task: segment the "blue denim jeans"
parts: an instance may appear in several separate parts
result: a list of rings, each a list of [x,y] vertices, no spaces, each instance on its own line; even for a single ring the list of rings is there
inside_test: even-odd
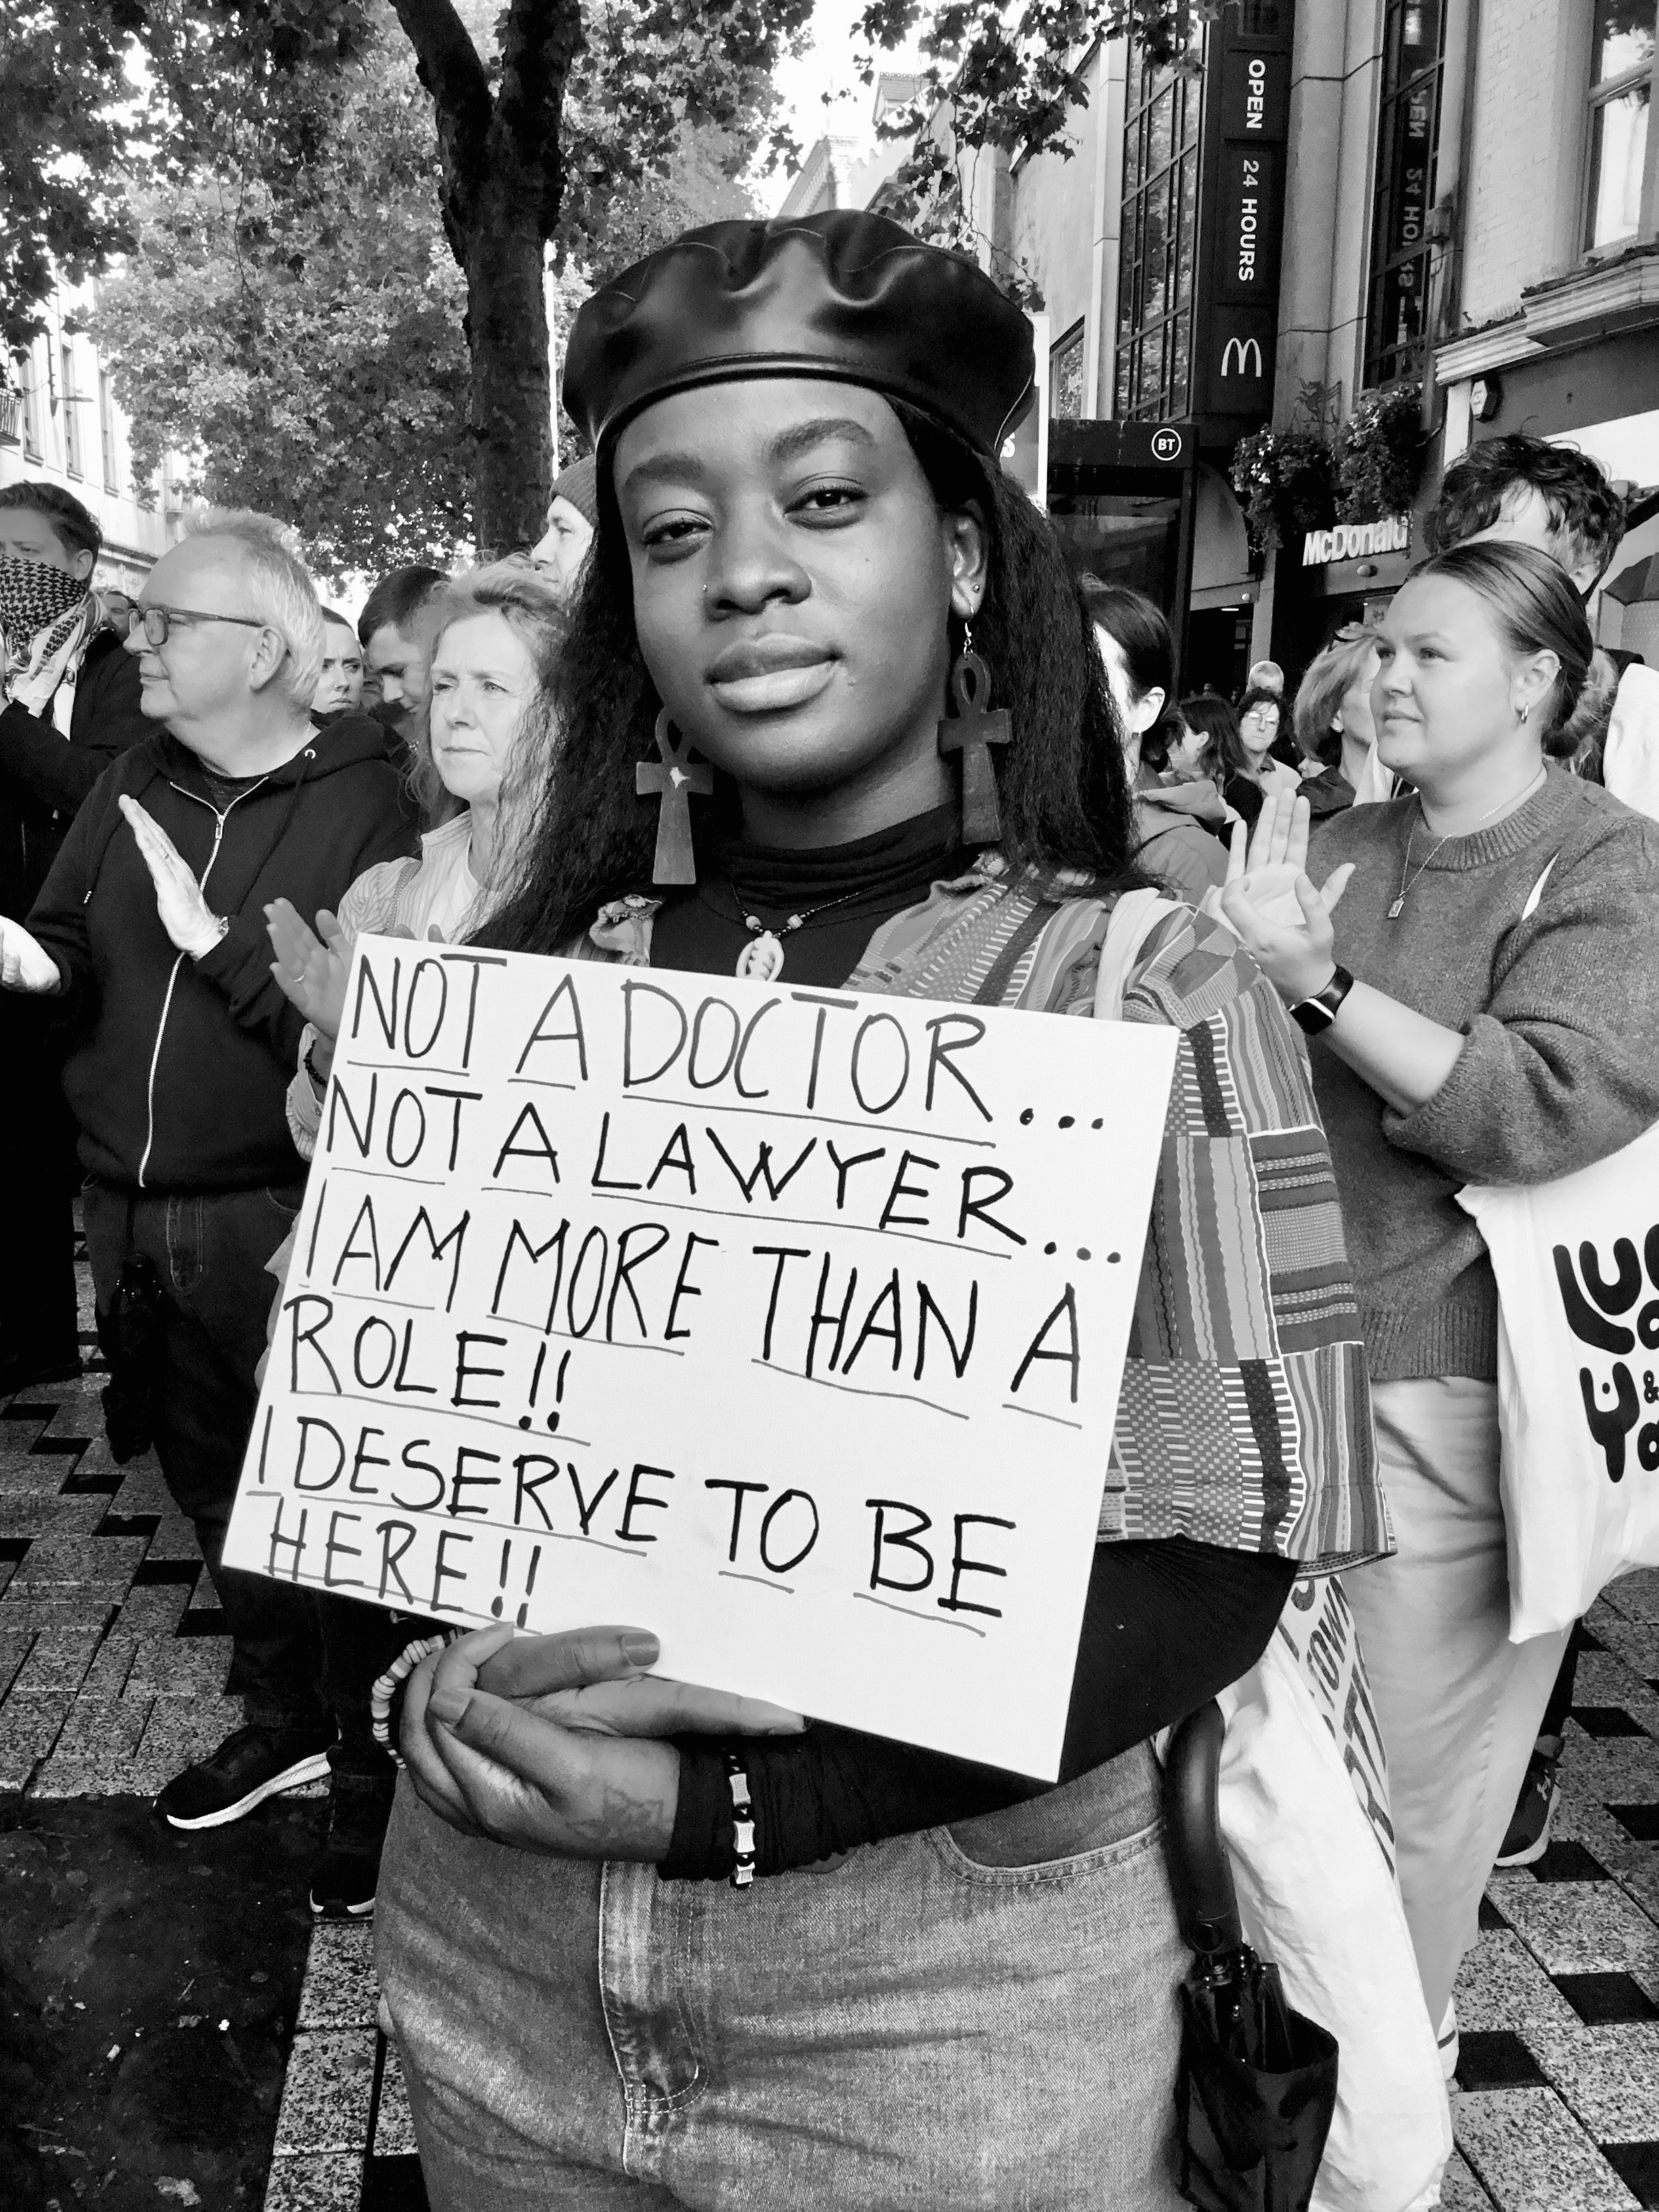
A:
[[[403,2057],[432,2212],[599,2212],[599,2208],[945,2212],[1180,2212],[1171,2166],[1179,1980],[1186,1966],[1165,1875],[1156,1766],[1145,1745],[1063,1789],[960,1826],[899,1838],[737,1892],[724,1885],[662,1883],[649,1866],[552,1860],[464,1838],[434,1818],[401,1781],[380,1875],[375,1926],[379,1970]]]

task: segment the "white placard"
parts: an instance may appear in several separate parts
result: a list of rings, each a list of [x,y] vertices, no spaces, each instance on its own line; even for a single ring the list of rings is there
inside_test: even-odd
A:
[[[1176,1042],[1172,1030],[367,938],[359,939],[319,1140],[225,1556],[228,1565],[469,1624],[507,1620],[532,1632],[605,1622],[644,1626],[662,1638],[661,1672],[1050,1780],[1055,1773]]]

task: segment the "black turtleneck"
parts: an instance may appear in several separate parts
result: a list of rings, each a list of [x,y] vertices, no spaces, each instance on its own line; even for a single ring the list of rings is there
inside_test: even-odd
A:
[[[1267,1644],[1297,1571],[1279,1558],[1241,1553],[1179,1538],[1097,1546],[1080,1637],[1060,1778],[1070,1781],[1183,1717],[1252,1666]],[[702,856],[702,881],[665,902],[653,925],[652,966],[678,971],[731,974],[752,936],[742,916],[750,912],[781,936],[785,978],[820,989],[843,984],[880,925],[925,897],[932,883],[963,873],[969,864],[954,805],[834,848],[793,851],[732,841]],[[1007,1808],[1044,1787],[1017,1776],[829,1724],[816,1723],[800,1738],[739,1741],[756,1811],[759,1870],[765,1875],[803,1866],[860,1845]],[[733,1866],[732,1802],[722,1753],[706,1737],[677,1739],[682,1764],[672,1849],[658,1870],[665,1879],[723,1879]],[[780,926],[793,913],[806,916],[799,930],[783,934]]]
[[[878,926],[925,898],[932,883],[963,873],[970,860],[960,840],[958,808],[952,803],[855,841],[830,848],[794,850],[731,840],[702,861],[702,877],[695,890],[672,896],[654,919],[652,966],[682,972],[734,973],[741,953],[755,939],[744,918],[751,914],[781,938],[786,957],[782,974],[792,981],[818,988],[838,987],[855,967]],[[782,926],[797,913],[805,918],[799,931],[787,931]]]

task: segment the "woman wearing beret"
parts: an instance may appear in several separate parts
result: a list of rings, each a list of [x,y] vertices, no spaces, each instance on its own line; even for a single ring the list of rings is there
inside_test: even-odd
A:
[[[573,1728],[592,1683],[639,1681],[657,1656],[648,1626],[550,1638],[466,1637],[415,1670],[402,1722],[407,1764],[379,1891],[379,1953],[434,2212],[547,2206],[1173,2208],[1172,2101],[1182,1953],[1170,1903],[1151,1737],[1254,1663],[1297,1577],[1386,1552],[1364,1375],[1323,1138],[1287,1016],[1230,933],[1170,902],[1128,967],[1122,1017],[1180,1031],[1178,1065],[1057,1788],[665,1683],[653,1736]],[[994,459],[1030,398],[1027,322],[974,266],[867,214],[837,212],[791,223],[732,222],[690,234],[594,295],[573,331],[563,397],[596,448],[599,526],[573,617],[558,711],[564,738],[532,865],[489,937],[516,950],[1090,1016],[1115,899],[1135,884],[1122,755],[1090,623],[1052,535]],[[636,797],[635,769],[683,746],[715,771],[695,814],[696,881],[653,895],[657,802]],[[970,639],[1012,731],[975,758],[946,715],[951,672]],[[738,1815],[722,1738],[740,1747],[747,1797]]]

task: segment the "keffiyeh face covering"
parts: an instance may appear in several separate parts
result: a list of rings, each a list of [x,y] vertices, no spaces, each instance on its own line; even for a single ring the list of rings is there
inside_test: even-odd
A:
[[[80,609],[88,592],[88,582],[70,575],[47,562],[0,562],[0,629],[14,659],[27,657],[36,637]]]

